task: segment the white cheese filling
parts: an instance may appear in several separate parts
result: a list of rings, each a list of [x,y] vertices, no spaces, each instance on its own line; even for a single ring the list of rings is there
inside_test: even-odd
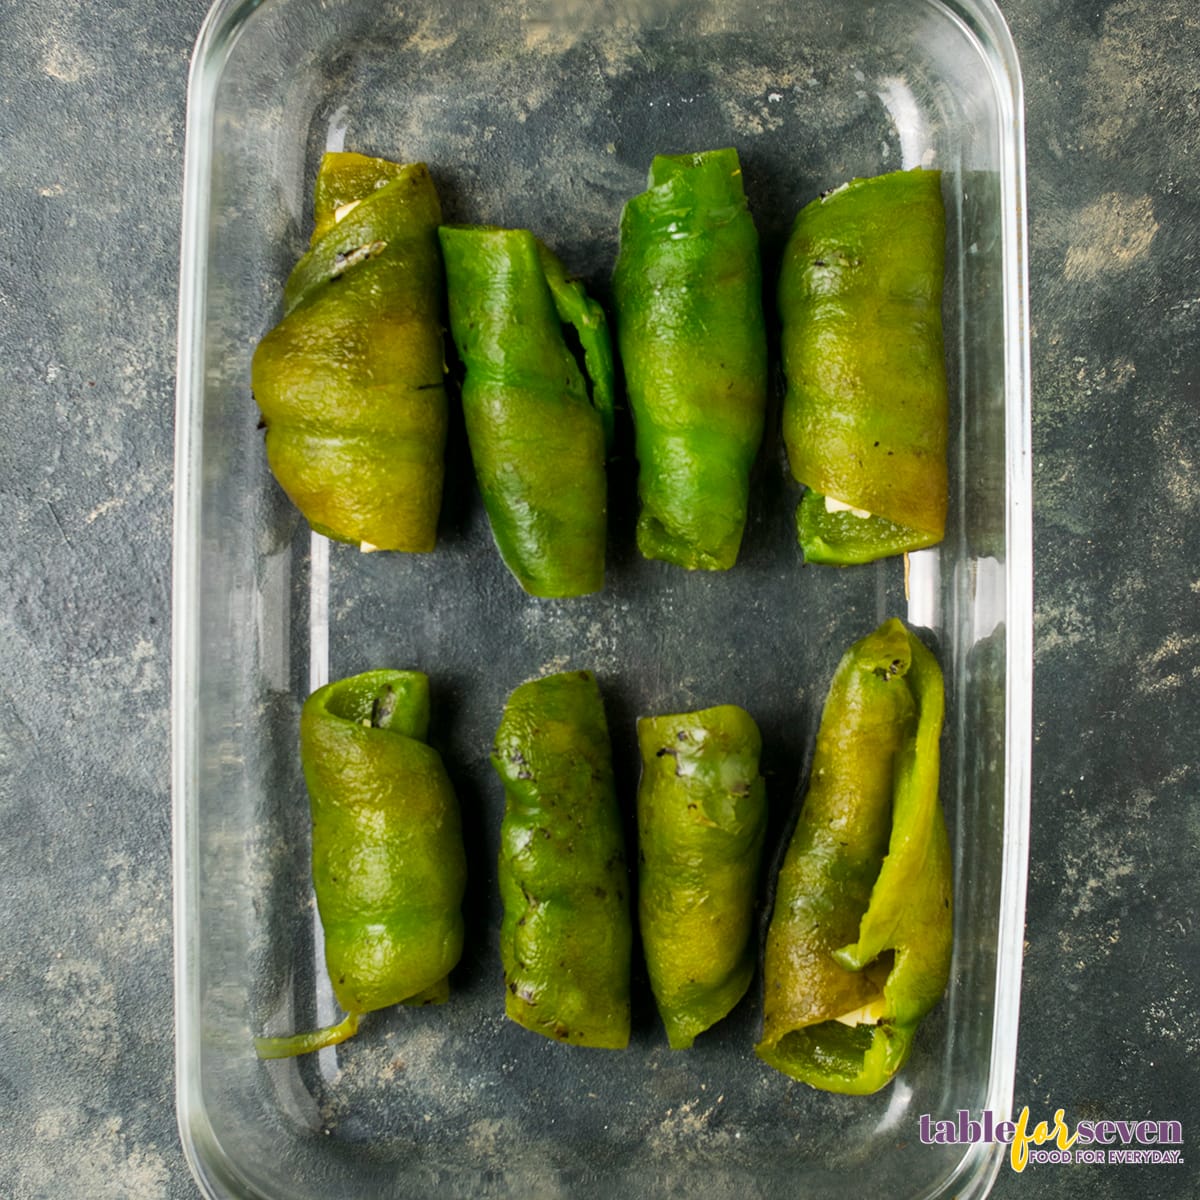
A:
[[[848,1026],[875,1025],[885,1014],[886,1005],[883,995],[856,1009],[833,1018],[838,1022]]]
[[[826,494],[824,498],[825,508],[828,513],[835,513],[841,511],[849,512],[856,517],[863,519],[869,518],[872,514],[868,511],[856,507]]]

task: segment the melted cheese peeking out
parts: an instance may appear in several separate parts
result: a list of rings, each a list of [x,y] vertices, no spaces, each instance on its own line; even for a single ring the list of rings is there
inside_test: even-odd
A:
[[[869,511],[857,508],[826,494],[824,498],[825,508],[828,513],[835,513],[841,511],[846,511],[858,518],[865,519],[872,515]]]
[[[833,1018],[838,1022],[848,1026],[875,1025],[885,1015],[886,1007],[884,996],[880,995],[879,997],[856,1009]]]

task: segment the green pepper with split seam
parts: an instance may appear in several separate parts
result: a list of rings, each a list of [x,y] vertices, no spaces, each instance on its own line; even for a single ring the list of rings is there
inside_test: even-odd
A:
[[[639,921],[651,985],[672,1049],[690,1048],[696,1036],[727,1015],[744,995],[753,975],[757,949],[753,932],[754,905],[767,816],[765,786],[758,769],[762,738],[754,721],[741,707],[726,705],[685,714],[642,718],[637,727],[643,767],[638,793]]]
[[[627,201],[621,219],[620,246],[613,279],[618,341],[635,428],[641,508],[637,529],[638,548],[646,558],[667,560],[690,569],[726,570],[736,562],[746,520],[750,471],[762,439],[767,395],[767,347],[762,305],[758,235],[744,195],[739,159],[734,148],[654,158],[647,191]]]
[[[939,171],[917,169],[852,181],[811,203],[799,213],[785,249],[778,288],[784,372],[788,381],[782,423],[791,472],[807,488],[797,512],[798,535],[807,561],[836,564],[860,563],[936,544],[944,537],[948,495],[947,472],[948,409],[941,312],[945,249],[945,219]]]
[[[507,1016],[527,1029],[568,1044],[615,1049],[625,1048],[629,1040],[631,927],[621,821],[615,794],[608,729],[599,688],[592,672],[575,670],[522,683],[510,696],[496,736],[492,762],[505,787],[506,807],[501,829],[499,881],[504,913],[500,940]]]
[[[598,591],[603,587],[606,532],[606,460],[613,429],[613,361],[605,314],[577,282],[569,281],[561,262],[528,231],[479,226],[443,226],[439,231],[447,275],[451,333],[466,370],[462,399],[472,459],[496,544],[506,565],[527,593],[541,597],[569,597]],[[582,347],[593,394],[563,335],[563,324],[573,325]]]
[[[939,744],[944,704],[942,675],[932,654],[894,618],[851,647],[838,665],[824,708],[812,760],[808,790],[779,875],[764,964],[764,1029],[756,1052],[773,1067],[812,1086],[836,1092],[866,1094],[886,1086],[907,1059],[918,1024],[941,998],[949,977],[952,935],[950,850],[938,794]]]
[[[310,248],[293,270],[285,287],[283,319],[260,341],[252,361],[252,385],[266,431],[266,458],[279,483],[316,531],[368,550],[430,551],[434,546],[442,490],[447,419],[444,352],[440,313],[442,273],[436,231],[441,217],[438,197],[425,164],[401,165],[352,153],[328,153],[322,160],[316,184],[315,225]]]
[[[448,974],[460,958],[464,933],[461,909],[466,873],[459,808],[442,760],[426,740],[430,711],[428,678],[419,672],[378,670],[334,682],[312,693],[301,713],[301,759],[311,803],[313,883],[324,934],[326,963],[336,999],[348,1016],[333,1026],[289,1037],[255,1039],[260,1058],[287,1058],[336,1044],[355,1034],[361,1015],[398,1003],[425,1004],[445,1002],[449,994]]]

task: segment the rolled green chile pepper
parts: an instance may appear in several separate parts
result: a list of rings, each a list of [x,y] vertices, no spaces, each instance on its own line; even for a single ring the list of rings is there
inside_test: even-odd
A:
[[[621,822],[615,796],[608,731],[600,691],[591,672],[579,671],[548,676],[522,684],[511,694],[497,733],[492,762],[505,786],[506,808],[502,824],[499,879],[503,910],[501,942],[507,1016],[525,1028],[567,1044],[622,1049],[629,1041],[631,928]]]
[[[613,359],[604,313],[579,284],[568,280],[562,265],[529,231],[445,225],[439,231],[447,276],[451,332],[466,373],[461,397],[474,467],[497,546],[507,567],[526,591],[538,597],[567,597],[595,592],[603,587],[606,532],[606,459],[613,428]],[[574,325],[583,348],[593,395],[563,335],[563,323]]]
[[[613,280],[618,341],[635,428],[641,507],[636,536],[642,555],[695,569],[725,570],[736,562],[746,518],[750,471],[762,437],[766,401],[767,349],[762,307],[758,236],[745,198],[736,150],[725,149],[653,159],[647,191],[629,200],[621,217],[620,247]]]
[[[329,684],[310,695],[301,713],[301,759],[311,803],[313,882],[324,934],[326,963],[337,1001],[348,1015],[336,1025],[291,1037],[255,1039],[260,1058],[290,1057],[338,1043],[355,1034],[361,1015],[398,1003],[423,1004],[444,1002],[449,996],[448,973],[459,960],[463,942],[462,898],[467,877],[458,806],[441,758],[426,742],[430,708],[428,678],[419,672],[377,670]]]
[[[918,169],[851,181],[810,204],[799,213],[785,249],[778,288],[786,391],[782,427],[792,473],[807,488],[797,512],[798,535],[807,561],[836,564],[860,563],[932,545],[943,539],[947,505],[947,395],[941,311],[945,249],[945,218],[938,171]]]
[[[643,767],[638,793],[639,880],[640,929],[653,991],[672,1049],[687,1049],[698,1035],[728,1014],[747,990],[754,972],[756,948],[753,930],[754,904],[767,815],[765,785],[758,771],[761,737],[753,719],[738,706],[721,706],[687,714],[642,718],[637,725]]]
[[[939,741],[944,705],[942,676],[933,655],[894,618],[851,647],[838,666],[822,713],[806,796],[779,875],[764,964],[764,1031],[756,1052],[773,1067],[812,1086],[836,1092],[866,1094],[886,1085],[907,1059],[917,1025],[941,998],[949,976],[952,933],[950,852],[938,795]]]
[[[442,488],[447,416],[441,319],[441,264],[436,232],[441,216],[438,198],[425,164],[402,165],[349,153],[328,153],[322,159],[315,190],[315,226],[309,250],[292,271],[285,288],[283,320],[260,341],[252,362],[252,387],[265,424],[267,460],[279,483],[316,531],[368,550],[430,551],[434,548]]]

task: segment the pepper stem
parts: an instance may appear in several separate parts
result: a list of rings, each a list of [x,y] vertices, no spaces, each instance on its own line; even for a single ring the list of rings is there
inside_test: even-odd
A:
[[[339,1023],[305,1033],[283,1037],[258,1037],[254,1038],[256,1053],[260,1059],[279,1059],[302,1055],[338,1044],[355,1035],[358,1029],[360,1014],[351,1011]]]

